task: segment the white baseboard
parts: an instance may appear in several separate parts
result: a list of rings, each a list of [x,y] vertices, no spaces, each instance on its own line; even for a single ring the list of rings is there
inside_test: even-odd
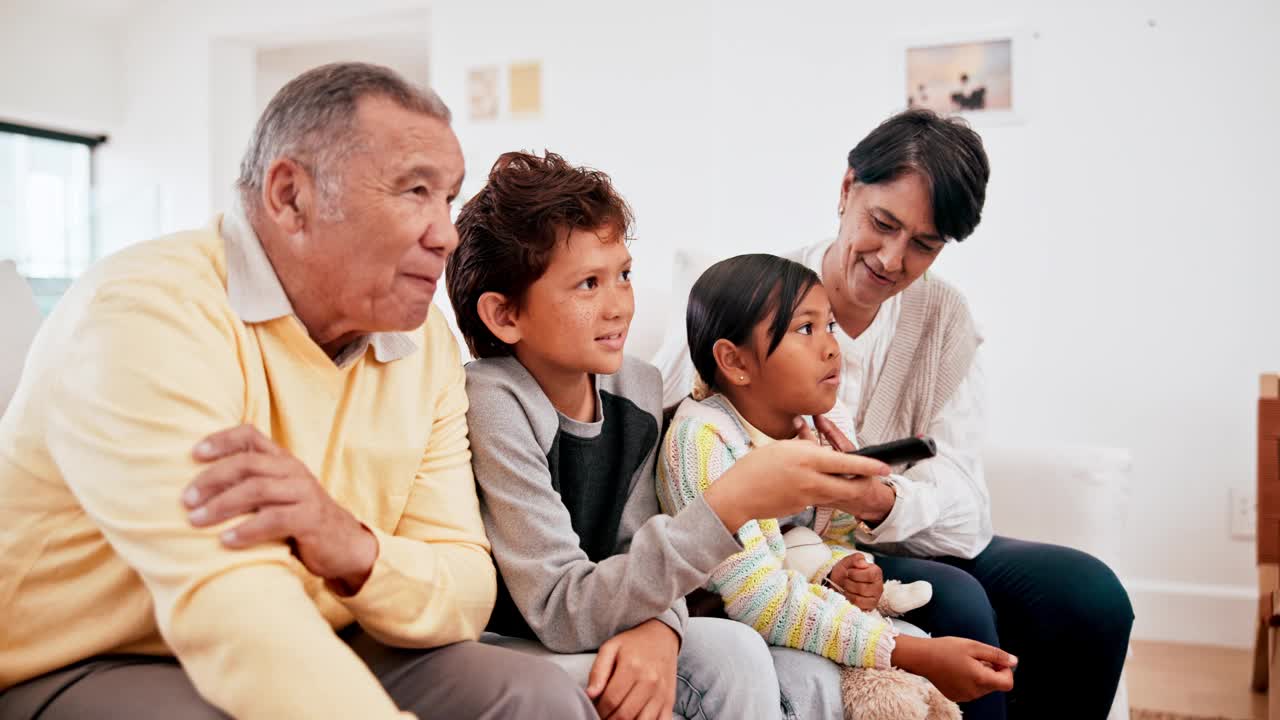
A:
[[[1257,587],[1248,586],[1199,584],[1130,578],[1122,581],[1128,591],[1136,616],[1131,638],[1141,640],[1251,648],[1254,642],[1258,597]]]

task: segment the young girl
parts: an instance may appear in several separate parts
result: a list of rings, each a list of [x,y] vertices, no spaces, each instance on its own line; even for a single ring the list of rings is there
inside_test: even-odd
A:
[[[658,495],[665,512],[674,513],[692,502],[750,450],[808,433],[803,418],[833,411],[840,379],[840,360],[830,303],[817,275],[798,263],[766,254],[733,257],[710,267],[691,289],[686,319],[690,352],[700,380],[693,396],[679,406],[666,435],[658,475]],[[724,561],[712,574],[705,588],[721,596],[727,616],[750,625],[771,645],[818,654],[844,667],[898,668],[926,677],[951,700],[964,701],[1011,687],[1014,658],[996,648],[961,638],[922,638],[899,635],[889,622],[858,607],[873,608],[878,597],[854,604],[845,595],[823,583],[834,568],[841,576],[860,560],[841,561],[852,553],[852,532],[858,520],[836,510],[824,533],[833,557],[809,578],[784,567],[786,549],[778,518],[759,518],[743,525],[737,534],[745,550]],[[881,482],[869,477],[849,482]]]

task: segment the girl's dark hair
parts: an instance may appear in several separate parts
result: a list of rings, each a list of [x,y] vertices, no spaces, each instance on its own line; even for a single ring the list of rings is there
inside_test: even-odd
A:
[[[860,183],[873,184],[892,181],[909,172],[917,172],[929,185],[935,226],[943,237],[962,241],[971,234],[980,221],[991,168],[980,136],[959,118],[944,118],[926,109],[911,109],[889,118],[858,143],[848,154],[848,163]]]
[[[686,313],[686,329],[692,361],[699,375],[710,386],[714,387],[717,367],[713,351],[715,343],[723,338],[739,346],[750,341],[753,328],[772,314],[769,343],[765,356],[771,355],[785,336],[796,309],[807,294],[820,280],[815,272],[799,263],[770,254],[744,254],[718,262],[704,272],[691,288]]]

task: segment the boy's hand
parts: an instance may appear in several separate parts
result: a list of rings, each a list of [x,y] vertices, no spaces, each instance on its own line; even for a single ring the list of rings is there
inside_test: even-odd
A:
[[[889,474],[889,468],[882,462],[821,447],[802,439],[780,441],[752,451],[736,461],[702,496],[730,532],[736,532],[752,518],[776,518],[794,514],[809,506],[830,505],[837,508],[860,507],[870,493],[874,493],[884,484],[874,477]],[[778,477],[786,477],[788,482],[778,483]]]
[[[836,507],[862,520],[874,524],[882,522],[892,510],[898,498],[893,486],[883,482],[879,484],[868,483],[869,492],[852,503]],[[815,415],[813,419],[817,433],[799,418],[797,426],[802,428],[800,437],[818,442],[818,434],[832,448],[845,453],[851,453],[858,448],[839,428],[835,423],[825,416]]]
[[[594,703],[601,720],[665,720],[671,716],[675,700],[676,666],[680,643],[675,631],[655,618],[616,635],[601,646],[589,675],[587,693]]]
[[[867,561],[862,552],[855,552],[838,561],[828,575],[830,582],[853,604],[865,612],[875,610],[884,591],[883,573],[880,567]]]

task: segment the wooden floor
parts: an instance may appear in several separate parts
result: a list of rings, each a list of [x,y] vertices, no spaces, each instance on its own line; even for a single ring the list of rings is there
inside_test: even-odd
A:
[[[1235,720],[1267,720],[1266,697],[1250,691],[1252,651],[1216,647],[1133,641],[1132,646],[1133,654],[1126,666],[1131,707],[1209,717],[1223,717]]]

